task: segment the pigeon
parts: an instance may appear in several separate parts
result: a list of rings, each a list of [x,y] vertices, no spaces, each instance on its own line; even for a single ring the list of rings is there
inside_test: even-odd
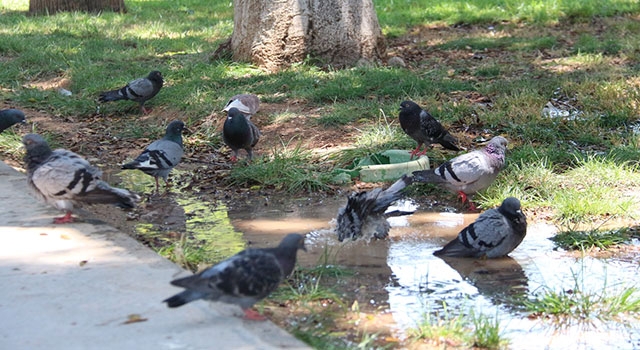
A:
[[[122,165],[121,169],[137,169],[155,178],[156,188],[156,192],[159,192],[159,177],[163,179],[167,188],[170,186],[168,182],[168,176],[171,171],[181,160],[183,153],[182,131],[186,128],[182,121],[176,120],[167,125],[165,136],[161,139],[155,141],[145,148],[145,150],[136,158],[132,161]]]
[[[277,248],[247,249],[195,275],[173,280],[170,284],[187,289],[163,301],[171,308],[178,307],[195,300],[203,299],[239,305],[243,310],[247,319],[262,320],[266,318],[250,308],[257,302],[265,298],[277,288],[284,278],[290,274],[295,266],[298,248],[306,251],[304,244],[304,236],[295,233],[286,235]]]
[[[113,204],[126,208],[133,208],[140,199],[138,195],[124,189],[111,187],[101,179],[102,172],[76,153],[63,149],[57,149],[52,151],[47,143],[39,134],[29,134],[24,136],[22,141],[26,149],[25,161],[27,169],[27,181],[30,188],[40,199],[60,210],[66,210],[65,216],[54,219],[54,223],[59,224],[73,222],[72,211],[75,204],[79,203],[98,204],[96,203]]]
[[[118,89],[101,93],[99,97],[99,102],[105,102],[121,100],[131,100],[139,103],[141,113],[146,115],[149,111],[144,106],[145,102],[155,96],[159,92],[163,85],[163,77],[161,72],[153,70],[146,78],[139,78],[129,82],[126,86]]]
[[[521,209],[520,201],[516,198],[512,197],[508,197],[502,203],[499,208],[487,210],[478,217],[475,222],[464,228],[455,239],[450,242],[441,249],[433,253],[435,256],[452,257],[495,258],[505,256],[514,250],[523,240],[526,234],[527,225],[526,218]]]
[[[411,153],[411,157],[424,155],[428,146],[434,143],[440,143],[444,148],[455,151],[460,150],[456,144],[457,140],[433,117],[427,111],[422,109],[419,105],[411,101],[403,101],[400,105],[399,119],[401,127],[405,133],[417,142],[417,147]],[[426,148],[421,152],[420,149],[424,143]]]
[[[227,112],[232,108],[236,108],[243,114],[249,119],[253,115],[259,111],[260,100],[257,95],[251,94],[239,94],[231,97],[223,110]]]
[[[361,237],[368,239],[374,238],[381,239],[388,237],[390,226],[385,217],[385,212],[390,205],[402,197],[402,190],[406,187],[412,184],[413,177],[404,174],[401,178],[384,191],[380,188],[369,191],[354,192],[348,197],[346,205],[339,209],[336,230],[339,242],[349,238],[356,240]]]
[[[473,203],[466,197],[486,188],[491,185],[504,165],[506,148],[508,142],[504,137],[496,136],[490,140],[484,148],[460,155],[442,164],[437,168],[413,172],[415,182],[437,183],[441,184],[446,188],[451,191],[458,194],[464,205],[467,201],[471,210],[475,211],[476,209]]]
[[[21,111],[16,109],[5,109],[0,111],[0,133],[17,123],[21,123],[26,124],[25,114]]]
[[[228,110],[228,116],[223,127],[223,139],[226,145],[232,149],[233,153],[231,159],[232,163],[237,161],[239,149],[245,149],[248,155],[250,161],[253,157],[253,148],[259,140],[261,134],[257,127],[247,118],[242,113],[239,109],[233,107]]]

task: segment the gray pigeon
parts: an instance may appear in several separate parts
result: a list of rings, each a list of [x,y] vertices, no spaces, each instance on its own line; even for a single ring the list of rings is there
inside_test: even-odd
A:
[[[355,240],[361,237],[368,239],[374,238],[383,239],[387,237],[390,227],[386,219],[385,212],[391,204],[402,197],[402,190],[411,184],[414,179],[410,176],[405,175],[384,191],[380,188],[369,191],[354,192],[348,198],[347,203],[344,207],[340,208],[338,213],[336,231],[340,242],[347,238]]]
[[[417,171],[413,172],[415,182],[437,183],[441,184],[446,188],[451,191],[458,194],[463,203],[468,202],[471,210],[476,210],[474,204],[468,200],[467,195],[473,194],[490,186],[494,181],[505,163],[505,156],[507,141],[504,137],[496,136],[490,140],[484,148],[460,155],[442,164],[438,167],[433,169]]]
[[[234,106],[228,110],[228,116],[223,127],[223,139],[226,145],[232,149],[233,153],[231,160],[233,162],[237,161],[239,149],[245,149],[248,155],[250,161],[253,157],[253,148],[257,143],[261,135],[257,127],[236,108]]]
[[[262,320],[266,318],[250,308],[257,302],[265,298],[278,287],[285,277],[291,274],[296,262],[296,257],[298,249],[306,250],[303,236],[299,234],[288,234],[276,248],[247,249],[195,275],[173,280],[170,284],[187,289],[163,301],[171,308],[178,307],[195,300],[204,299],[239,305],[243,310],[247,319]]]
[[[163,77],[161,72],[153,70],[146,78],[139,78],[129,82],[126,86],[118,89],[101,93],[99,97],[99,102],[105,102],[121,100],[131,100],[139,103],[141,114],[147,114],[148,112],[144,106],[145,102],[154,97],[159,92],[163,85]]]
[[[48,144],[39,134],[27,134],[22,141],[26,148],[25,162],[27,169],[27,181],[29,186],[40,199],[60,210],[66,210],[66,215],[62,217],[53,219],[55,224],[73,222],[72,212],[74,205],[80,202],[91,204],[103,203],[116,205],[127,208],[133,208],[140,197],[128,190],[111,187],[101,179],[102,172],[80,156],[70,151],[62,149],[51,150]]]
[[[122,165],[122,169],[137,169],[155,178],[156,188],[156,192],[159,192],[159,177],[164,180],[166,187],[169,187],[168,176],[171,171],[181,160],[183,152],[182,132],[185,126],[182,121],[176,120],[167,125],[165,136],[161,139],[155,141],[145,148],[141,154],[131,162]]]
[[[457,140],[432,116],[425,110],[424,110],[417,104],[411,101],[403,101],[400,105],[399,119],[401,127],[405,133],[417,142],[417,148],[411,152],[411,157],[424,155],[430,144],[437,143],[441,144],[444,148],[455,151],[460,150],[456,144]],[[420,148],[425,143],[425,149],[420,153]]]
[[[26,123],[25,115],[22,111],[15,109],[6,109],[4,110],[0,110],[0,133],[1,133],[8,128],[15,124],[20,123]]]
[[[445,257],[454,257],[495,258],[505,256],[515,249],[522,241],[526,234],[527,225],[526,218],[521,209],[520,201],[517,198],[509,197],[504,200],[499,208],[487,210],[478,217],[475,222],[471,224],[462,230],[455,239],[450,242],[441,249],[435,252],[434,255]]]
[[[231,97],[223,110],[228,112],[232,108],[236,108],[243,114],[248,118],[255,114],[259,111],[260,103],[259,97],[253,94],[239,94]]]

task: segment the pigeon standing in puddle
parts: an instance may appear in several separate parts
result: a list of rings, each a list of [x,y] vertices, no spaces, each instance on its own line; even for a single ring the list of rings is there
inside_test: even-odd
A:
[[[385,216],[385,212],[390,205],[402,197],[402,190],[411,184],[414,179],[410,176],[404,175],[387,189],[377,188],[373,190],[369,191],[354,192],[348,197],[346,205],[339,209],[336,230],[339,241],[349,238],[353,240],[360,238],[370,239],[372,238],[383,239],[387,237],[390,227]]]
[[[435,256],[452,257],[495,258],[505,256],[514,250],[523,240],[526,234],[527,225],[526,218],[521,209],[520,201],[516,198],[512,197],[507,197],[497,209],[490,209],[481,214],[476,221],[465,228],[459,233],[457,237],[442,248],[434,253]]]
[[[183,149],[182,132],[185,126],[182,121],[174,120],[166,127],[166,132],[163,138],[152,143],[136,158],[130,162],[122,165],[122,169],[138,169],[155,178],[156,192],[159,192],[159,177],[164,180],[166,187],[169,187],[168,176],[171,171],[181,160],[183,153]]]

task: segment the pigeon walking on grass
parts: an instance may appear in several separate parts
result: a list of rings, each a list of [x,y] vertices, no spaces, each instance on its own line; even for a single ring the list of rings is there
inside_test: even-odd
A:
[[[368,239],[374,238],[383,239],[387,237],[390,227],[385,216],[385,212],[390,205],[402,197],[402,190],[411,184],[414,179],[410,176],[405,175],[388,188],[384,190],[380,188],[369,191],[364,191],[353,193],[348,197],[347,204],[338,211],[336,231],[340,242],[348,238],[355,240],[361,237]]]
[[[131,162],[122,165],[122,169],[137,169],[155,178],[156,188],[156,192],[159,192],[159,177],[164,180],[166,187],[169,187],[168,176],[171,171],[181,160],[183,153],[183,149],[182,132],[185,126],[182,121],[176,120],[167,125],[165,136],[161,139],[155,141],[145,148],[141,154]]]
[[[236,108],[243,114],[249,119],[253,115],[259,111],[260,103],[258,96],[251,94],[239,94],[231,97],[223,110],[227,112],[232,108]]]
[[[163,85],[163,77],[161,72],[153,70],[146,78],[139,78],[129,82],[126,86],[118,89],[101,93],[99,97],[99,102],[105,102],[121,100],[131,100],[139,103],[141,113],[147,115],[148,111],[144,106],[146,101],[154,97],[159,92]]]
[[[527,225],[526,218],[521,209],[520,201],[516,198],[512,197],[508,197],[502,203],[499,208],[487,210],[478,217],[475,222],[471,224],[462,230],[455,239],[450,242],[441,249],[435,252],[434,255],[444,257],[454,257],[495,258],[505,256],[515,249],[523,240],[526,234]]]
[[[138,200],[139,196],[127,190],[113,187],[101,180],[101,171],[93,166],[86,160],[80,156],[70,151],[62,149],[51,150],[48,144],[39,134],[29,134],[23,137],[23,143],[26,148],[25,162],[27,169],[27,181],[29,186],[40,199],[60,210],[65,210],[67,215],[54,219],[54,223],[59,224],[73,222],[72,212],[74,204],[81,203],[96,204],[100,203],[117,205],[126,208],[133,208]]]
[[[422,109],[419,105],[411,101],[404,101],[400,104],[399,121],[404,132],[417,142],[417,148],[411,152],[411,157],[424,155],[430,144],[437,143],[441,144],[444,148],[455,151],[460,150],[456,144],[457,140],[433,117],[427,111]],[[423,144],[425,145],[425,150],[419,151]]]
[[[494,181],[505,163],[505,156],[507,141],[504,137],[496,136],[490,140],[484,148],[460,155],[442,164],[438,167],[433,169],[417,171],[413,172],[415,182],[437,183],[442,185],[449,190],[458,194],[463,203],[468,202],[471,210],[476,210],[474,204],[468,199],[468,195],[473,194],[490,186]]]
[[[239,150],[242,149],[246,150],[249,160],[253,159],[253,148],[257,143],[261,135],[257,127],[236,108],[233,107],[228,110],[228,115],[223,127],[223,139],[226,145],[232,149],[233,154],[231,158],[232,163],[237,161],[237,159]]]
[[[17,123],[26,123],[25,115],[22,111],[15,109],[7,109],[3,110],[0,110],[0,133]]]
[[[204,299],[238,305],[243,309],[246,318],[254,320],[262,320],[266,318],[250,308],[257,302],[265,298],[276,289],[279,285],[292,271],[295,265],[298,248],[306,251],[303,235],[298,234],[288,234],[276,248],[247,249],[195,275],[173,280],[170,284],[187,289],[163,301],[171,308],[178,307],[195,300]]]

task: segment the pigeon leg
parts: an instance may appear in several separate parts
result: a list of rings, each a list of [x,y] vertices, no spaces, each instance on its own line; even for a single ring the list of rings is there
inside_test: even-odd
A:
[[[156,193],[159,193],[159,181],[158,177],[155,177],[156,191]]]
[[[232,155],[230,160],[234,163],[237,162],[237,156],[233,155]]]
[[[258,312],[252,309],[246,309],[244,310],[245,316],[245,318],[249,320],[259,321],[263,321],[266,320],[266,317],[262,315]]]
[[[54,218],[53,224],[59,224],[70,223],[74,222],[74,217],[73,219],[71,211],[67,211],[67,213],[62,217]]]
[[[416,153],[415,156],[419,157],[426,154],[427,150],[427,147],[425,147],[424,150]]]
[[[468,197],[464,192],[460,191],[458,193],[458,197],[459,197],[463,205],[466,203],[467,203],[470,211],[477,211],[477,209],[475,205],[472,201],[468,199]]]
[[[415,157],[417,153],[418,154],[422,145],[422,143],[421,143],[417,145],[416,149],[415,149],[412,151],[410,153],[411,156],[410,159],[413,159],[414,155]],[[426,153],[426,150],[425,151]]]

